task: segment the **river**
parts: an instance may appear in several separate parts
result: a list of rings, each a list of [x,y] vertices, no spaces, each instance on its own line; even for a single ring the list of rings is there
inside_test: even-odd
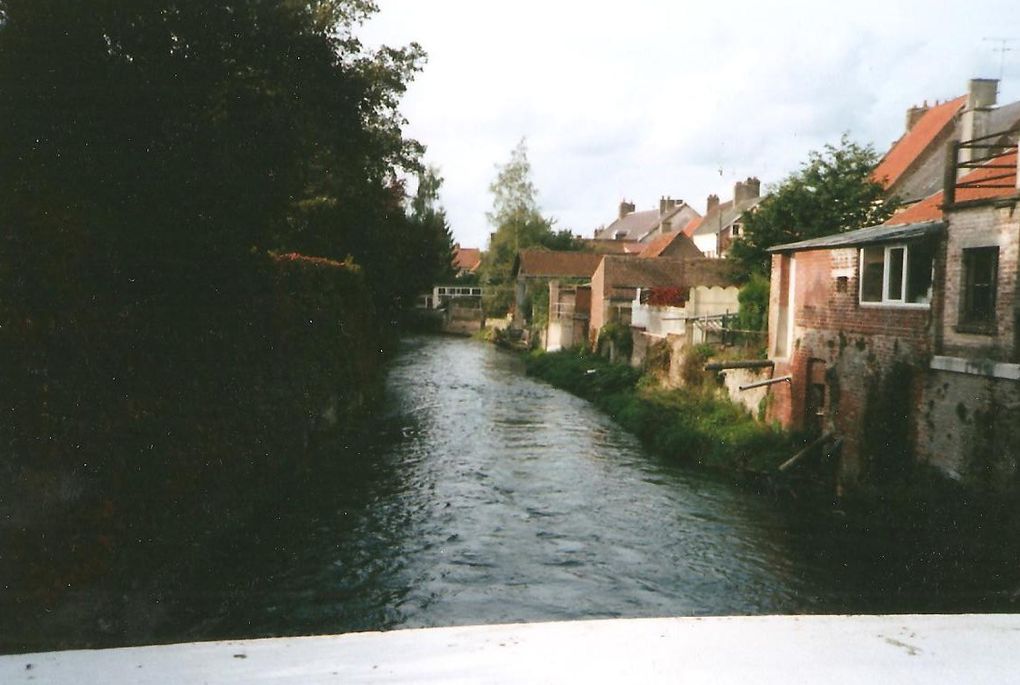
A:
[[[322,447],[327,464],[318,478],[296,491],[282,490],[279,504],[260,513],[247,529],[226,542],[191,550],[184,570],[155,589],[142,583],[147,609],[134,600],[121,606],[119,619],[85,616],[85,625],[117,625],[100,644],[333,633],[394,628],[593,618],[785,613],[1016,610],[999,577],[972,573],[982,560],[963,563],[931,541],[916,545],[846,527],[833,508],[758,494],[721,475],[685,466],[682,459],[656,457],[587,402],[524,375],[521,358],[472,340],[414,336],[404,341],[388,372],[385,401],[360,440],[335,442]]]

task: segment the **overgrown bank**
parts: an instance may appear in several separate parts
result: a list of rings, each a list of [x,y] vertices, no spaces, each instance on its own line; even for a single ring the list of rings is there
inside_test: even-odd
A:
[[[533,354],[527,364],[528,373],[590,401],[639,438],[655,453],[713,468],[742,471],[765,472],[772,470],[793,452],[791,438],[773,427],[756,422],[749,414],[709,389],[699,388],[664,389],[637,370],[625,365],[611,363],[601,356],[576,350]]]

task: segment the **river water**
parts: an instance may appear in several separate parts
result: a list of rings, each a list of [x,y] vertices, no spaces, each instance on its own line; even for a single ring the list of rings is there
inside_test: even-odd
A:
[[[219,611],[210,614],[208,601],[184,602],[167,639],[347,632],[356,630],[609,617],[835,612],[953,611],[1012,608],[1000,590],[989,590],[987,573],[975,580],[969,566],[935,548],[929,553],[895,539],[847,530],[832,509],[759,495],[726,479],[644,451],[638,441],[584,401],[524,375],[520,358],[478,342],[452,338],[424,337],[406,340],[388,375],[386,407],[367,446],[334,445],[337,472],[308,491],[301,505],[275,512],[260,529],[260,544],[247,544],[221,561],[230,587],[218,593]],[[214,560],[204,582],[218,575]]]
[[[385,402],[361,440],[323,445],[326,468],[298,490],[282,488],[279,504],[260,513],[247,529],[222,542],[189,551],[192,559],[154,590],[141,586],[147,603],[125,602],[119,620],[86,615],[78,625],[112,626],[98,645],[327,633],[414,627],[593,618],[783,613],[1017,610],[1009,579],[987,568],[982,559],[964,559],[947,551],[940,540],[904,540],[847,527],[833,508],[759,494],[720,475],[683,465],[683,459],[656,457],[587,402],[524,375],[521,358],[481,343],[456,338],[418,337],[405,340],[388,373]]]

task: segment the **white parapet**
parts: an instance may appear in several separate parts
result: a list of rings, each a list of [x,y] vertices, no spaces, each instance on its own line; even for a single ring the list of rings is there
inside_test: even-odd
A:
[[[40,653],[0,657],[0,684],[179,683],[670,683],[923,683],[1002,683],[1014,681],[1020,671],[1020,615],[982,615],[816,616],[626,619],[425,629],[326,636],[196,643],[101,650]]]

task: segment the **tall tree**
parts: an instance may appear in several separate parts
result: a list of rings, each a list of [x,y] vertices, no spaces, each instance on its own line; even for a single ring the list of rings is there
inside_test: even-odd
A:
[[[767,249],[772,246],[879,224],[891,215],[897,204],[896,199],[887,197],[883,187],[871,179],[870,175],[879,158],[872,146],[862,146],[852,141],[844,133],[838,145],[827,144],[821,152],[812,151],[803,167],[782,181],[753,209],[744,215],[745,235],[731,246],[730,257],[743,265],[746,273],[768,274],[770,265]]]
[[[553,231],[554,221],[542,216],[537,199],[538,193],[532,180],[532,172],[525,139],[521,140],[511,152],[510,160],[505,165],[497,165],[497,175],[489,187],[493,197],[493,207],[486,217],[494,230],[482,263],[482,277],[487,286],[485,305],[487,312],[494,315],[503,315],[513,303],[511,276],[513,261],[520,250],[537,246],[553,249],[570,249],[578,247],[569,230]]]

